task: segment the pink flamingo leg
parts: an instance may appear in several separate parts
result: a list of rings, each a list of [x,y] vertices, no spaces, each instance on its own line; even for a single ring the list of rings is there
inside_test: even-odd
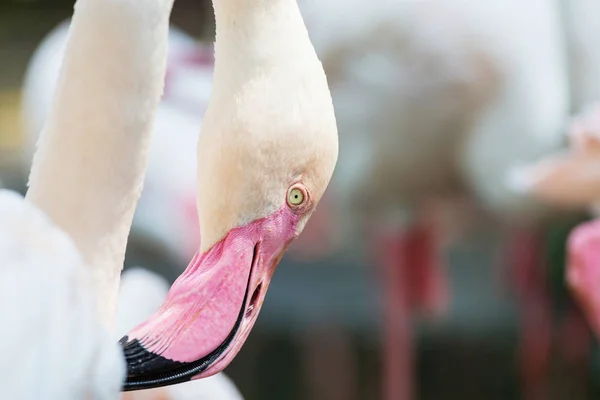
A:
[[[383,337],[384,363],[383,380],[384,400],[409,400],[413,398],[414,388],[413,389],[414,374],[413,367],[414,357],[412,341],[411,320],[409,311],[406,263],[406,243],[402,234],[398,239],[387,244],[383,262],[384,323]]]
[[[552,324],[551,307],[548,289],[544,274],[543,250],[539,233],[529,230],[524,230],[515,233],[512,238],[511,261],[510,265],[513,279],[512,284],[516,291],[517,300],[519,304],[521,330],[520,343],[518,351],[523,389],[523,398],[527,400],[544,400],[548,398],[547,379],[548,375],[552,337]]]
[[[410,400],[415,396],[414,381],[414,364],[415,358],[412,333],[412,317],[415,312],[424,311],[436,313],[447,308],[448,294],[446,280],[439,256],[439,246],[431,228],[414,225],[405,232],[384,236],[382,253],[384,305],[383,353],[384,363],[383,384],[384,400]]]

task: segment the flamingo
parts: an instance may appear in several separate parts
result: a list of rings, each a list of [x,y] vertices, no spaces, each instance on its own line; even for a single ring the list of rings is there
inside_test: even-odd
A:
[[[328,174],[332,173],[327,171],[328,168],[333,169],[337,155],[337,140],[332,141],[331,132],[327,132],[328,128],[330,130],[335,127],[335,121],[333,117],[332,106],[329,104],[325,103],[323,109],[315,113],[316,116],[322,116],[322,118],[318,118],[315,122],[321,121],[323,126],[312,126],[301,121],[297,121],[301,124],[296,128],[299,129],[302,125],[306,124],[309,131],[308,137],[306,139],[298,140],[297,143],[301,145],[307,140],[312,141],[311,137],[324,131],[323,138],[319,138],[319,140],[323,141],[324,145],[317,140],[313,140],[315,146],[307,147],[305,151],[314,152],[312,156],[311,152],[307,154],[302,151],[299,151],[298,156],[305,159],[300,160],[297,164],[293,164],[298,168],[295,172],[301,175],[304,171],[305,176],[299,176],[295,179],[300,179],[304,178],[306,180],[305,185],[307,186],[301,185],[290,189],[290,196],[297,198],[304,197],[301,205],[288,206],[294,209],[302,209],[307,211],[303,212],[295,211],[295,214],[298,214],[299,220],[297,227],[291,232],[287,232],[292,235],[284,240],[282,244],[284,248],[290,240],[300,232],[313,207],[317,204],[323,190],[324,190],[328,180]],[[325,90],[322,94],[318,92],[323,89],[323,85],[320,89],[316,83],[314,88],[316,89],[308,88],[306,90],[309,100],[314,98],[318,100],[317,104],[321,103],[329,96],[326,85],[324,87]],[[309,81],[313,80],[318,81],[320,64],[314,62],[314,59],[306,63],[316,69],[317,77],[307,80]],[[268,282],[267,280],[264,285],[259,287],[256,296],[256,301],[261,302],[260,289],[266,289]],[[275,251],[276,254],[284,249],[273,249],[271,250],[267,248],[266,252]],[[296,80],[301,79],[293,76],[290,78],[293,84],[297,84]],[[302,111],[299,116],[302,120],[307,117],[305,115],[306,111]],[[309,166],[306,163],[313,163],[312,157],[318,158],[317,162]],[[314,170],[319,168],[323,168],[323,172],[318,172],[313,175]],[[203,232],[202,237],[202,245],[204,248],[205,239],[205,235]],[[260,304],[256,305],[252,304],[250,308],[258,309]],[[278,262],[278,256],[275,256],[273,267]],[[237,349],[227,356],[233,357],[237,351]],[[199,188],[200,194],[204,190],[200,184]],[[298,103],[304,107],[304,99]],[[268,218],[262,222],[265,223],[270,223]],[[311,56],[310,52],[306,48],[301,51],[308,51],[310,57]],[[205,190],[210,190],[212,186],[208,186]],[[255,316],[253,318],[249,318],[253,324]],[[126,384],[125,390],[129,390],[129,386]],[[243,342],[244,336],[239,344],[240,347],[242,342]],[[289,61],[284,61],[282,62],[286,65]],[[252,128],[253,124],[251,124],[251,131],[257,128]],[[303,35],[302,30],[300,28],[300,35]],[[332,135],[334,139],[337,139],[336,135]],[[210,282],[206,282],[207,286],[210,286]],[[138,384],[135,388],[142,388]],[[281,129],[286,129],[286,126],[282,126]],[[256,138],[262,140],[266,140],[263,138]],[[273,202],[270,199],[266,202]],[[244,335],[248,334],[247,329]],[[201,251],[206,251],[206,249],[201,249]],[[173,285],[177,287],[177,282]],[[251,210],[247,210],[246,212],[251,212]],[[324,79],[321,84],[325,83]],[[322,149],[318,148],[323,145]],[[269,195],[273,196],[274,192]],[[264,262],[269,262],[268,259]],[[283,172],[282,176],[286,174]],[[311,193],[309,195],[308,189]],[[284,162],[282,159],[280,162]],[[260,111],[260,109],[255,110]]]
[[[589,105],[574,120],[568,132],[570,149],[546,157],[522,170],[521,190],[525,190],[550,204],[567,209],[577,209],[588,208],[595,219],[578,225],[569,234],[566,246],[567,257],[565,279],[579,309],[569,309],[561,324],[564,334],[562,348],[566,358],[575,367],[586,368],[585,359],[590,355],[592,343],[590,335],[590,328],[596,336],[600,335],[600,303],[597,293],[598,268],[600,236],[599,200],[600,136],[600,105]],[[584,370],[582,378],[586,377]]]
[[[503,221],[498,224],[505,230],[533,236],[538,224],[554,211],[540,205],[533,196],[515,192],[509,184],[512,168],[561,147],[561,126],[568,116],[568,92],[566,62],[561,46],[562,38],[559,12],[553,3],[546,0],[487,3],[465,0],[458,0],[445,4],[429,1],[386,1],[375,4],[359,1],[306,1],[300,2],[317,52],[322,58],[331,88],[339,124],[341,154],[329,194],[339,196],[333,202],[335,209],[317,211],[338,217],[339,252],[344,253],[359,247],[360,233],[370,226],[379,264],[383,266],[381,275],[384,304],[384,396],[388,399],[408,399],[413,396],[410,318],[417,311],[440,312],[447,308],[449,293],[442,267],[440,222],[431,217],[440,199],[445,201],[466,196],[481,202],[486,212]],[[524,348],[545,351],[548,336],[538,326],[547,322],[543,319],[536,325],[537,345]],[[517,269],[539,268],[532,253],[517,262]],[[533,325],[528,323],[535,310],[528,306],[524,321],[524,339],[531,337]],[[545,293],[540,290],[522,301],[537,302]],[[539,375],[538,367],[525,366],[524,375]],[[465,214],[461,214],[453,219],[457,223]]]
[[[294,0],[272,1],[266,9],[255,3],[240,4],[232,0],[214,2],[217,30],[214,88],[199,141],[198,208],[202,240],[199,250],[184,274],[176,281],[159,311],[121,340],[129,370],[124,390],[162,386],[218,373],[234,358],[254,325],[272,274],[286,248],[301,232],[325,190],[337,160],[337,131],[331,98],[323,69],[314,51]],[[167,17],[172,3],[159,1],[147,15],[136,13],[137,7],[112,1],[100,6],[97,0],[79,0],[71,26],[54,104],[33,161],[28,200],[37,205],[72,237],[93,274],[96,292],[101,293],[103,301],[98,304],[98,315],[103,325],[110,327],[126,235],[140,189],[153,113],[158,102],[165,63]],[[115,106],[114,98],[123,98],[127,107]],[[130,136],[121,136],[117,147],[116,133],[123,134],[126,127]],[[89,139],[97,135],[93,153]],[[87,142],[77,132],[87,131]],[[83,197],[71,197],[75,189]],[[105,56],[92,62],[94,54]],[[126,18],[132,16],[138,17],[133,23]]]
[[[167,281],[163,277],[143,268],[131,268],[124,271],[121,278],[115,332],[119,335],[127,332],[152,314],[159,308],[167,294],[169,286]],[[124,393],[120,400],[244,400],[239,391],[231,379],[222,372],[207,378],[183,384],[160,388]]]
[[[237,0],[214,0],[216,26],[215,63],[212,94],[204,118],[198,144],[198,214],[201,241],[196,254],[185,271],[173,284],[164,304],[155,314],[121,339],[128,368],[124,391],[158,387],[214,375],[227,366],[241,348],[258,316],[272,275],[286,248],[300,234],[323,194],[334,170],[338,149],[336,121],[325,74],[309,38],[296,2],[292,0],[241,1]]]
[[[536,197],[547,204],[567,210],[577,210],[588,209],[593,215],[598,216],[598,178],[600,139],[600,106],[597,102],[600,97],[600,53],[596,46],[600,33],[596,22],[600,14],[600,5],[591,1],[563,1],[561,4],[565,22],[566,40],[569,57],[570,109],[576,116],[566,128],[568,146],[514,171],[517,185],[515,189]],[[591,345],[590,328],[598,335],[598,309],[594,286],[597,270],[595,262],[597,258],[596,246],[599,240],[598,219],[578,225],[570,234],[567,244],[566,282],[581,309],[570,309],[563,319],[561,327],[565,333],[561,347],[574,367],[585,365],[584,359],[589,355]]]
[[[542,200],[560,207],[575,209],[587,207],[594,216],[599,216],[600,187],[598,183],[600,179],[600,104],[590,104],[575,119],[567,132],[570,145],[569,149],[547,157],[522,170],[522,188],[537,196]],[[566,278],[597,334],[600,332],[598,321],[598,307],[595,292],[595,275],[597,271],[597,253],[596,246],[599,240],[598,219],[582,224],[571,233],[568,245],[569,259]]]
[[[93,295],[92,277],[73,241],[50,220],[43,212],[14,192],[2,188],[0,195],[0,322],[3,328],[0,346],[3,356],[0,362],[3,386],[3,397],[14,399],[60,399],[73,400],[87,398],[106,400],[118,398],[125,369],[121,351],[93,313],[96,299]]]

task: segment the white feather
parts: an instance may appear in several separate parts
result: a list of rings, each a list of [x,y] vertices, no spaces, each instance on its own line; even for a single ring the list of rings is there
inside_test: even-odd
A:
[[[0,327],[0,372],[3,398],[19,400],[79,400],[84,398],[103,400],[112,400],[118,398],[125,368],[120,349],[95,318],[94,308],[96,299],[93,294],[90,276],[72,240],[49,221],[45,215],[17,194],[0,189]]]

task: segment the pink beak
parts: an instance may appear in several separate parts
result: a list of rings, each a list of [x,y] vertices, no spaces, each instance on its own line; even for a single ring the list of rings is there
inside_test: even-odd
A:
[[[213,375],[223,370],[238,353],[255,323],[272,276],[285,250],[296,236],[297,215],[286,206],[267,217],[230,231],[224,238],[203,254],[197,253],[185,271],[173,284],[162,307],[148,320],[137,327],[121,340],[128,368],[127,378],[124,387],[125,391],[164,386]]]

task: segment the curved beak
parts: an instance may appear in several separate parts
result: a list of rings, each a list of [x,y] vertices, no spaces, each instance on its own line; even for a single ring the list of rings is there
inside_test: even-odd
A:
[[[227,236],[203,254],[196,254],[184,273],[173,284],[162,307],[148,320],[140,325],[120,340],[127,364],[127,376],[123,391],[160,387],[213,375],[224,369],[240,350],[256,320],[273,273],[292,237],[285,234],[266,218],[242,228],[232,229]]]

